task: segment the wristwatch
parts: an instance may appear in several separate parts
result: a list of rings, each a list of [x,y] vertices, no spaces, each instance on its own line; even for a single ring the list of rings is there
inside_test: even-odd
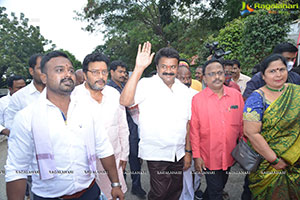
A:
[[[185,152],[192,154],[192,150],[189,150],[185,149]]]
[[[121,189],[121,183],[119,182],[113,182],[112,184],[111,182],[111,186],[112,188],[116,187],[120,187]]]

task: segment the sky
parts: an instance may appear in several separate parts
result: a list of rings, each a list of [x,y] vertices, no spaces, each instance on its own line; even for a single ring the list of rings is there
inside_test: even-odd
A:
[[[80,29],[84,27],[84,23],[73,19],[76,15],[73,10],[81,11],[88,0],[0,0],[0,6],[3,6],[7,8],[6,13],[10,15],[11,12],[15,12],[18,17],[21,12],[25,14],[25,17],[29,19],[29,24],[40,27],[40,31],[44,38],[51,40],[57,46],[57,50],[61,48],[70,52],[81,62],[87,54],[91,53],[97,45],[104,44],[102,33],[92,34]]]

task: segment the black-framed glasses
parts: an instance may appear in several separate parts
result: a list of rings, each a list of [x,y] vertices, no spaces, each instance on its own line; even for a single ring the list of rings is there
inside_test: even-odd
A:
[[[103,71],[99,70],[86,70],[90,72],[91,72],[93,76],[99,76],[101,74],[105,76],[108,75],[108,70],[101,70]]]

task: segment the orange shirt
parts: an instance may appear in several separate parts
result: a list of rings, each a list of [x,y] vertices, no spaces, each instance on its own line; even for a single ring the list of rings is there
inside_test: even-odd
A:
[[[201,91],[202,89],[202,83],[197,80],[193,79],[192,78],[192,82],[190,87],[198,91]]]
[[[194,159],[201,157],[204,161],[206,167],[211,170],[227,170],[227,168],[233,165],[234,161],[231,155],[231,153],[237,143],[237,139],[243,132],[243,112],[244,102],[241,93],[235,89],[224,86],[224,95],[220,98],[208,87],[194,96],[192,102],[192,115],[190,125],[190,137]]]

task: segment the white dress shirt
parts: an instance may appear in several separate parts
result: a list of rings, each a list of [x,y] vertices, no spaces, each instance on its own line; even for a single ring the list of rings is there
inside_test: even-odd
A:
[[[120,105],[119,101],[120,97],[120,93],[114,88],[110,86],[106,85],[102,91],[103,96],[100,104],[91,97],[90,92],[86,89],[85,84],[78,85],[73,92],[72,95],[82,99],[86,98],[86,104],[90,104],[97,112],[99,123],[102,123],[107,131],[111,143],[114,149],[114,153],[116,161],[119,178],[122,188],[121,188],[124,193],[127,191],[126,183],[123,174],[122,168],[118,166],[120,161],[120,160],[127,161],[129,153],[129,130],[127,121],[126,117],[125,106]],[[108,199],[112,199],[110,181],[106,173],[101,173],[104,169],[101,163],[97,160],[97,170],[101,172],[97,174],[97,182],[100,187],[102,191]]]
[[[197,173],[193,178],[194,165],[194,163],[192,160],[192,166],[183,172],[183,186],[181,195],[179,199],[180,200],[187,200],[194,199],[194,194],[200,184],[200,177]],[[191,103],[192,101],[193,96],[197,94],[199,91],[196,90],[190,87],[189,86],[190,95],[190,99]],[[195,179],[194,181],[192,180]],[[195,186],[196,183],[196,188]]]
[[[67,115],[67,123],[65,123],[60,109],[46,99],[46,91],[37,99],[47,106],[47,113],[43,113],[49,124],[49,137],[51,141],[56,167],[58,171],[54,178],[47,180],[40,180],[38,172],[38,167],[36,157],[35,146],[31,129],[32,114],[35,104],[31,104],[24,109],[17,113],[13,124],[11,130],[10,136],[8,140],[8,155],[5,168],[6,172],[6,182],[10,182],[15,180],[27,178],[29,167],[32,171],[32,192],[39,196],[51,198],[59,197],[65,195],[70,195],[87,188],[95,177],[94,173],[89,174],[89,168],[86,147],[85,138],[88,132],[93,132],[95,136],[95,151],[98,158],[102,158],[107,157],[113,154],[113,149],[110,143],[106,132],[103,126],[96,122],[98,120],[93,109],[88,105],[81,103],[75,99],[71,99]]]
[[[247,82],[251,80],[252,79],[248,76],[241,73],[240,74],[239,79],[235,82],[234,80],[234,82],[238,84],[240,88],[241,92],[241,94],[243,94],[246,88],[247,84]]]
[[[25,87],[19,90],[13,94],[9,103],[8,107],[5,112],[4,114],[5,122],[5,127],[9,129],[11,129],[12,123],[17,112],[21,110],[30,104],[37,100],[40,95],[40,92],[37,90],[32,81],[32,82]]]
[[[190,99],[192,101],[193,96],[197,94],[199,91],[196,90],[190,87],[189,86],[190,96],[191,94]]]
[[[4,114],[7,108],[11,98],[11,96],[12,95],[8,94],[7,95],[1,98],[0,99],[0,133],[4,128],[5,130],[5,123]]]
[[[191,101],[189,89],[176,78],[175,81],[170,89],[157,74],[150,78],[142,78],[138,83],[134,99],[136,104],[138,104],[140,113],[139,118],[140,137],[139,148],[139,157],[145,160],[158,161],[175,161],[175,155],[178,161],[185,155],[185,143],[187,123],[191,115]]]
[[[99,123],[102,123],[107,131],[111,143],[114,148],[114,152],[116,157],[120,157],[121,160],[127,161],[129,153],[129,132],[128,125],[126,117],[125,106],[120,105],[119,101],[120,97],[120,93],[114,88],[110,86],[106,85],[101,93],[103,94],[102,101],[100,104],[95,100],[91,97],[90,92],[85,88],[85,83],[75,87],[74,91],[72,93],[72,97],[79,98],[84,97],[82,98],[87,98],[87,104],[89,103],[93,108],[98,110],[97,113],[99,119]]]

